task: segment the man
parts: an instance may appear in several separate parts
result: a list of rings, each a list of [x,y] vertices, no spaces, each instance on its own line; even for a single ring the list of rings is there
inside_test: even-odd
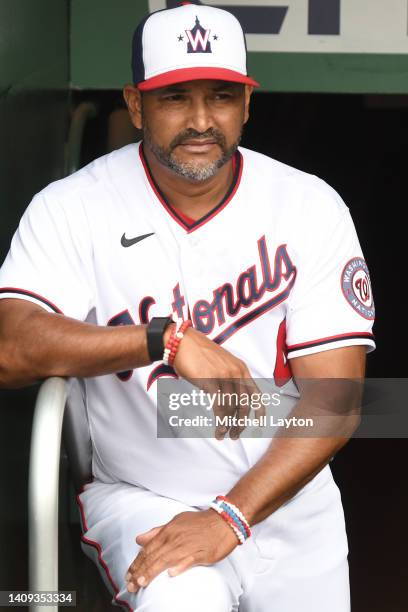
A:
[[[254,379],[273,379],[279,388],[293,376],[303,394],[295,407],[301,414],[308,395],[306,379],[363,379],[366,351],[375,348],[371,330],[374,313],[368,273],[347,207],[324,181],[238,146],[255,82],[247,76],[244,35],[232,14],[209,6],[185,5],[150,15],[135,31],[133,50],[133,85],[125,87],[124,94],[134,126],[143,130],[143,141],[103,157],[70,177],[52,184],[35,197],[24,215],[0,274],[0,381],[7,386],[20,386],[52,375],[85,378],[89,421],[93,443],[93,479],[79,497],[84,529],[83,543],[97,552],[99,568],[113,592],[115,602],[130,610],[194,612],[267,611],[345,612],[350,609],[346,535],[341,500],[328,463],[348,438],[335,431],[324,437],[245,438],[241,424],[216,428],[215,438],[157,438],[157,382],[164,377],[217,382],[225,391],[236,392],[242,379],[254,392]],[[168,313],[193,324],[178,338]]]

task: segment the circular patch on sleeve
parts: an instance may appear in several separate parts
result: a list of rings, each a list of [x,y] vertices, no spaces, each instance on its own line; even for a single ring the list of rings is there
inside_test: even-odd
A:
[[[343,293],[346,299],[355,311],[363,317],[371,320],[375,318],[375,310],[369,272],[364,258],[357,257],[350,260],[344,267],[341,280]]]

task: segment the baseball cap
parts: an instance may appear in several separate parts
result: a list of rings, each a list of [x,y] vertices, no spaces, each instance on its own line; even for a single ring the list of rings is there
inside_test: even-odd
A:
[[[175,8],[165,9],[152,13],[142,20],[134,32],[132,48],[132,62],[133,82],[140,90],[145,91],[167,86],[185,81],[201,79],[215,79],[242,83],[254,86],[260,86],[257,82],[248,76],[246,64],[247,58],[245,36],[240,23],[230,12],[212,6],[183,3]]]

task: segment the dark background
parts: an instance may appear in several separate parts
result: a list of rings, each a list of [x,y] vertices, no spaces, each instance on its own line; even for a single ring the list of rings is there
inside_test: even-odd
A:
[[[337,190],[350,208],[371,273],[377,312],[375,331],[378,349],[368,357],[368,375],[372,377],[406,377],[407,368],[404,357],[406,334],[403,316],[405,274],[401,266],[404,260],[406,233],[404,209],[407,201],[406,172],[406,139],[408,116],[408,96],[369,96],[357,95],[258,93],[253,98],[251,118],[241,144],[323,178]],[[86,163],[108,149],[108,119],[112,112],[123,107],[119,92],[75,92],[69,95],[67,53],[63,42],[69,18],[47,0],[39,11],[38,4],[30,17],[31,30],[38,23],[44,33],[44,20],[51,19],[53,24],[44,41],[33,41],[32,52],[38,53],[39,44],[50,45],[55,51],[47,76],[30,82],[30,47],[26,48],[18,78],[0,81],[0,201],[2,222],[0,226],[0,261],[4,259],[13,232],[32,195],[64,172],[64,146],[72,110],[82,100],[95,100],[99,106],[98,117],[90,121],[86,129],[81,163]],[[342,493],[350,548],[349,557],[353,612],[404,612],[407,608],[408,563],[406,559],[407,537],[406,517],[408,508],[405,469],[406,439],[374,440],[352,439],[330,465]],[[30,431],[36,387],[16,391],[0,390],[0,590],[27,589],[27,481]],[[61,587],[78,590],[79,610],[109,610],[109,599],[94,568],[79,549],[79,525],[72,518],[72,504],[67,500],[66,465],[62,470]],[[0,5],[0,24],[15,18]],[[9,35],[0,25],[2,40]],[[24,39],[23,31],[16,34]]]

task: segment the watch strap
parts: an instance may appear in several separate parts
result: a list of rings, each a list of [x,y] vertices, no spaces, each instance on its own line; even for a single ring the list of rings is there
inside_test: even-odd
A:
[[[162,360],[164,349],[163,335],[166,329],[173,321],[172,316],[166,317],[153,317],[147,327],[147,347],[150,358],[152,362],[155,361]]]

